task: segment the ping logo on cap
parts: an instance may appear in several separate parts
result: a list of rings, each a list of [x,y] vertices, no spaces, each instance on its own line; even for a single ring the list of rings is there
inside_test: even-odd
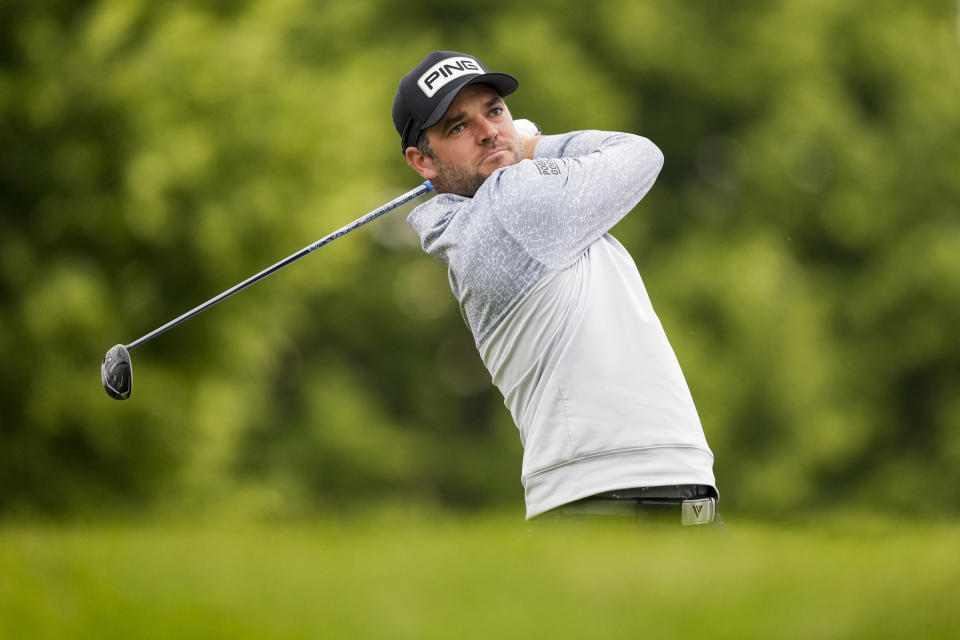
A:
[[[466,75],[476,75],[484,72],[479,62],[472,58],[466,57],[451,57],[440,61],[431,67],[418,79],[417,83],[428,99],[433,97],[437,91],[454,79]]]

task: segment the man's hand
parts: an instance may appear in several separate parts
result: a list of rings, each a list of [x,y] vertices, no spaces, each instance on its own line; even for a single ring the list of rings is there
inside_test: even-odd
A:
[[[524,150],[525,158],[532,159],[536,145],[540,138],[541,130],[537,124],[527,119],[514,119],[514,125],[520,137]]]
[[[516,129],[519,134],[524,137],[535,137],[541,134],[540,126],[530,120],[521,118],[522,119],[514,119],[513,122]]]

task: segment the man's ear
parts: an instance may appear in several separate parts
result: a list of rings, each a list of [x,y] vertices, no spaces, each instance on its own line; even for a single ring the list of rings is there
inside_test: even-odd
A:
[[[406,162],[425,179],[432,180],[436,178],[437,174],[434,164],[431,158],[422,152],[416,147],[411,146],[406,148],[405,153]]]

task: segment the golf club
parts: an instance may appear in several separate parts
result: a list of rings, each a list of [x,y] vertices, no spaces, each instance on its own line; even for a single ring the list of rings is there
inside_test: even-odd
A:
[[[390,211],[433,190],[432,184],[427,180],[419,186],[374,210],[243,281],[127,345],[118,344],[109,349],[102,362],[101,371],[102,383],[107,394],[114,399],[122,400],[130,397],[132,390],[132,367],[129,352],[146,342],[156,337],[247,287],[313,252],[323,246],[347,234]]]

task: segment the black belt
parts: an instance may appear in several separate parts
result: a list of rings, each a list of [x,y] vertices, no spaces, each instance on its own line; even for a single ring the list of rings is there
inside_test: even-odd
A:
[[[713,523],[716,519],[717,491],[708,485],[672,485],[659,487],[631,488],[602,493],[561,506],[548,513],[563,516],[586,516],[626,518],[672,525],[700,525]]]

